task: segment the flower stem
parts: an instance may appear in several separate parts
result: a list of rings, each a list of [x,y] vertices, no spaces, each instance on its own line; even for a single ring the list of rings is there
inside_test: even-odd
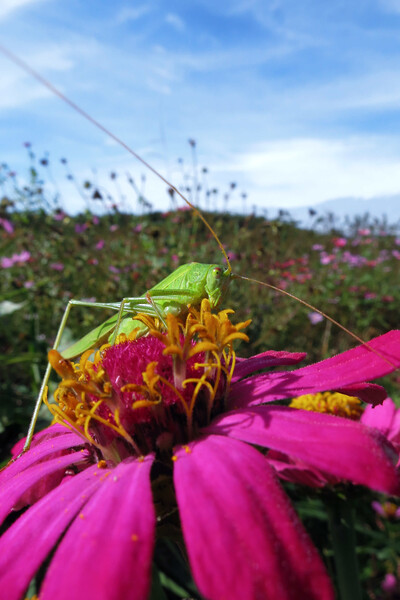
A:
[[[358,565],[356,553],[356,540],[354,528],[352,503],[349,499],[338,496],[331,496],[326,502],[328,517],[329,527],[331,535],[337,578],[337,582],[340,600],[361,600],[362,594],[360,585]]]

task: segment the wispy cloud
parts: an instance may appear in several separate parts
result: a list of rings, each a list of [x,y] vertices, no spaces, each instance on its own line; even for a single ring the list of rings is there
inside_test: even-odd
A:
[[[0,19],[4,19],[11,15],[11,14],[19,9],[26,7],[29,5],[47,1],[48,0],[0,0]]]
[[[0,67],[1,71],[0,86],[0,108],[15,108],[23,106],[35,100],[53,96],[53,94],[42,85],[37,82],[28,74],[17,68],[1,55],[0,58]],[[31,66],[40,73],[63,72],[69,71],[73,67],[74,63],[71,57],[71,47],[57,45],[55,46],[49,45],[43,48],[31,52],[27,58]]]
[[[126,7],[128,6],[123,7],[116,13],[115,20],[116,24],[121,24],[126,23],[130,21],[135,21],[152,11],[152,7],[148,4],[144,4],[134,7]]]
[[[389,137],[377,136],[366,136],[341,139],[327,139],[309,138],[285,140],[278,140],[260,145],[236,156],[229,165],[224,165],[224,170],[230,170],[243,180],[252,190],[253,199],[262,203],[262,197],[266,199],[268,204],[284,208],[296,206],[311,205],[334,198],[347,197],[367,198],[395,194],[400,190],[400,170],[398,166],[400,143],[395,148],[393,142]]]
[[[184,31],[186,27],[184,22],[182,18],[178,15],[174,13],[168,13],[165,18],[165,22],[173,27],[176,31],[180,32]]]

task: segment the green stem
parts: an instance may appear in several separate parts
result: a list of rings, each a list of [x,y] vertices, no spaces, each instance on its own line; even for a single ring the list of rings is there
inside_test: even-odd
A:
[[[361,600],[362,596],[356,552],[356,541],[353,520],[353,511],[351,501],[347,499],[337,496],[332,496],[326,503],[328,515],[328,519],[332,542],[339,594],[340,600]]]

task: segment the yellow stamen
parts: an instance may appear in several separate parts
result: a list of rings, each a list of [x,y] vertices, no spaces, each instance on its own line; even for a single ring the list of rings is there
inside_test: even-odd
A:
[[[322,393],[304,395],[293,399],[290,404],[291,407],[307,410],[315,412],[326,413],[355,420],[359,420],[363,411],[361,402],[358,398],[349,396],[336,392],[324,392]]]

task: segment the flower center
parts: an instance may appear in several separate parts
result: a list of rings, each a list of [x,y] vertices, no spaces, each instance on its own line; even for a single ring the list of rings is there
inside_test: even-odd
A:
[[[289,406],[295,408],[316,412],[332,414],[338,416],[348,418],[354,420],[359,420],[362,414],[363,410],[361,402],[358,398],[349,396],[336,392],[322,392],[324,393],[310,394],[301,396],[293,399]]]
[[[116,345],[105,345],[94,353],[90,349],[82,355],[78,363],[67,362],[55,349],[49,352],[49,361],[62,379],[54,395],[54,403],[45,402],[54,416],[54,420],[75,430],[97,448],[102,459],[118,462],[130,455],[142,456],[150,452],[171,453],[173,445],[187,442],[195,436],[200,428],[206,426],[214,415],[223,412],[231,378],[235,367],[235,354],[232,344],[235,339],[249,339],[242,331],[250,322],[233,324],[228,316],[234,311],[225,310],[213,315],[208,300],[204,299],[199,310],[191,307],[185,319],[167,314],[166,327],[157,319],[141,314],[135,315],[134,319],[144,324],[149,332],[143,337],[136,337],[139,330],[135,330],[129,335],[119,334]]]

